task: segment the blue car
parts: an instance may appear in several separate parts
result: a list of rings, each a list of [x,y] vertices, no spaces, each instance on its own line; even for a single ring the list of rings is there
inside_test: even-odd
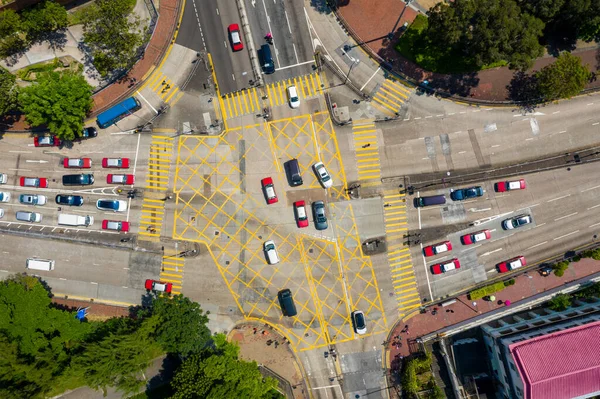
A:
[[[77,206],[82,206],[83,204],[83,197],[75,195],[59,195],[61,194],[57,195],[55,199],[56,203],[60,205]]]
[[[484,192],[483,188],[480,186],[458,189],[452,192],[450,196],[453,201],[460,201],[464,200],[483,196]]]

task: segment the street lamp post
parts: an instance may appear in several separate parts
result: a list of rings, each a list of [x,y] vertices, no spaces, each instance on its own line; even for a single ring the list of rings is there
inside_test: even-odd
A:
[[[349,76],[354,66],[355,65],[360,61],[359,59],[352,58],[351,57],[352,63],[348,72],[346,75],[346,80],[345,78],[344,84],[346,84],[349,79]]]

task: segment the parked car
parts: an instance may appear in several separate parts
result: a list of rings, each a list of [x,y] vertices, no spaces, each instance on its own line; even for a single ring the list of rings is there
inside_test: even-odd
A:
[[[26,177],[20,177],[20,186],[24,187],[28,187],[47,188],[48,186],[48,182],[46,178]]]
[[[462,243],[465,245],[470,245],[481,241],[490,239],[491,237],[491,233],[488,229],[476,232],[464,235],[461,238]]]
[[[0,202],[9,202],[11,198],[11,194],[8,192],[0,192]]]
[[[274,185],[271,177],[267,177],[263,179],[262,178],[261,183],[262,187],[267,203],[268,204],[272,204],[278,202],[278,198],[274,188]]]
[[[452,245],[449,241],[446,241],[424,247],[423,250],[425,256],[432,256],[452,250]]]
[[[324,188],[329,188],[331,187],[333,182],[327,170],[322,162],[318,162],[313,165],[313,169],[320,183],[323,187]]]
[[[16,220],[20,221],[31,222],[37,222],[37,223],[41,222],[42,218],[41,214],[36,212],[22,211],[17,211],[16,214]]]
[[[82,206],[84,201],[82,196],[74,195],[60,195],[60,194],[55,197],[55,202],[60,205],[75,206]]]
[[[85,139],[98,137],[97,136],[97,132],[96,128],[92,127],[87,127],[83,129],[81,139]]]
[[[108,174],[107,177],[107,183],[110,184],[122,184],[133,185],[135,179],[133,174],[118,174],[120,175],[112,174]]]
[[[526,265],[526,261],[524,257],[523,256],[519,256],[503,262],[502,262],[497,265],[497,268],[500,273],[511,271]]]
[[[0,184],[6,184],[8,180],[8,178],[7,174],[3,173],[0,173]]]
[[[502,192],[514,190],[518,190],[525,189],[526,187],[526,183],[524,179],[519,179],[521,180],[499,182],[495,183],[495,191],[498,192]]]
[[[158,281],[156,280],[147,279],[145,282],[145,286],[146,290],[152,290],[152,291],[170,293],[172,292],[172,283]]]
[[[313,220],[315,225],[316,230],[324,230],[328,228],[328,224],[326,215],[325,210],[325,205],[323,201],[316,201],[312,203]]]
[[[60,141],[58,137],[56,136],[35,136],[34,139],[34,146],[37,147],[45,147],[58,146],[60,145]]]
[[[103,220],[102,223],[102,229],[107,230],[112,230],[117,231],[128,232],[129,230],[129,222],[123,221],[119,221]]]
[[[305,201],[297,201],[293,203],[295,216],[297,224],[299,228],[307,227],[309,224],[305,205]]]
[[[127,210],[127,202],[123,200],[118,200],[98,199],[96,205],[97,209],[118,212],[122,212]]]
[[[62,184],[66,186],[87,185],[92,185],[94,182],[94,174],[74,174],[72,175],[64,175],[62,178]]]
[[[3,218],[5,213],[4,211],[5,210],[0,208],[0,218]]]
[[[502,226],[505,230],[509,230],[518,228],[528,224],[532,223],[532,219],[530,215],[522,214],[505,220],[502,222]]]
[[[457,189],[451,192],[450,196],[453,201],[460,201],[464,200],[483,196],[484,192],[483,188],[480,186],[475,186],[467,188]]]
[[[293,108],[299,108],[300,104],[300,103],[296,86],[291,86],[287,87],[287,94],[289,102],[290,107]]]
[[[103,158],[102,161],[102,167],[105,168],[120,168],[124,169],[129,168],[129,158]]]
[[[230,39],[233,51],[239,51],[243,49],[244,47],[241,38],[239,26],[238,24],[231,24],[228,28],[229,37]]]
[[[45,205],[47,201],[47,197],[43,195],[29,194],[23,194],[18,197],[20,198],[19,199],[20,203],[24,204],[33,205]]]
[[[63,161],[63,166],[66,168],[91,168],[92,164],[92,162],[90,158],[65,158]]]
[[[275,264],[279,263],[279,259],[276,247],[274,241],[270,240],[264,242],[263,247],[264,252],[266,256],[267,262],[272,265]]]
[[[460,264],[459,259],[456,258],[436,264],[435,264],[431,266],[432,273],[437,275],[438,274],[445,273],[460,268]]]
[[[365,334],[367,332],[365,318],[363,311],[357,310],[351,313],[352,322],[354,331],[358,334],[361,335]]]

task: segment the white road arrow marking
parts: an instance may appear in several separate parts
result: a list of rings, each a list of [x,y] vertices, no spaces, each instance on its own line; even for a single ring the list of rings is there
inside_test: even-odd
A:
[[[31,163],[48,163],[48,161],[42,160],[26,160],[26,162]]]

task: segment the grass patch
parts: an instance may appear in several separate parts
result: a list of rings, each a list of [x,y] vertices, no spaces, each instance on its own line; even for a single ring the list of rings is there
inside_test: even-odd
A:
[[[68,55],[60,58],[55,58],[51,60],[31,65],[21,69],[16,72],[17,77],[22,80],[32,82],[36,80],[39,75],[45,73],[53,71],[60,72],[68,70],[78,73],[83,72],[83,65],[78,62]]]
[[[428,25],[428,19],[423,15],[419,14],[400,38],[395,48],[401,54],[406,58],[414,62],[428,71],[440,73],[460,73],[471,72],[508,65],[506,61],[501,61],[481,67],[477,66],[474,61],[450,48],[440,50],[439,46],[434,46],[429,42],[424,33]]]

